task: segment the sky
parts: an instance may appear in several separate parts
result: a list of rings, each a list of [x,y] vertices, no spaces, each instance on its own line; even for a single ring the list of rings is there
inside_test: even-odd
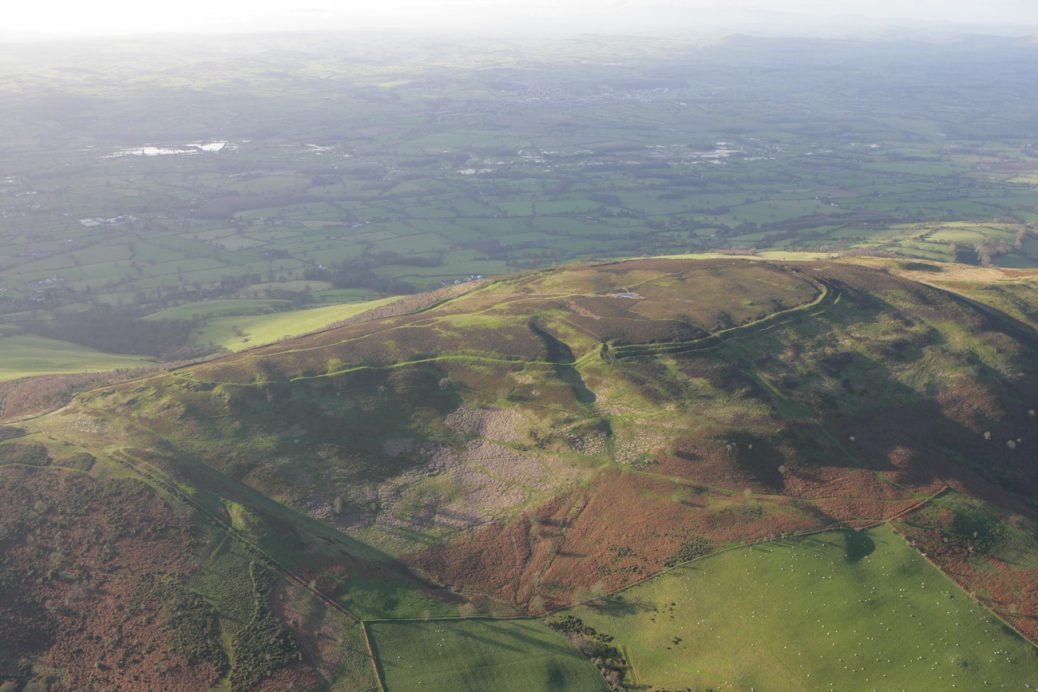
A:
[[[1038,25],[1038,0],[293,0],[14,0],[0,11],[0,36],[32,35],[81,37],[157,33],[206,33],[369,29],[405,31],[462,31],[571,33],[594,32],[651,32],[669,29],[764,29],[777,26],[854,25],[925,23],[963,28],[1019,27],[1022,34]]]

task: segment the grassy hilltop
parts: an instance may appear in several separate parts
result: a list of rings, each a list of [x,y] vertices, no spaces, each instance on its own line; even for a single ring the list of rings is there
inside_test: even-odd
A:
[[[69,684],[114,684],[133,677],[164,685],[154,661],[206,676],[191,684],[245,689],[255,684],[405,689],[420,678],[436,689],[515,688],[517,672],[578,688],[638,683],[660,686],[802,688],[858,684],[850,663],[903,685],[994,682],[1016,685],[1038,681],[1036,650],[1016,632],[993,622],[993,611],[1033,640],[1038,599],[1011,579],[1027,579],[1038,477],[1030,450],[1038,420],[1038,341],[1024,272],[981,279],[953,267],[928,272],[925,263],[659,258],[571,266],[476,282],[423,302],[312,334],[84,391],[65,409],[11,423],[0,446],[0,483],[35,482],[45,504],[58,477],[96,493],[129,493],[163,517],[145,525],[169,526],[155,585],[130,576],[143,516],[91,500],[61,513],[30,503],[0,515],[0,541],[16,547],[0,583],[12,613],[43,612],[54,598],[105,588],[106,599],[131,604],[161,603],[151,650],[138,654],[119,636],[70,643],[60,626],[88,611],[85,599],[47,616],[54,629],[0,650],[0,676],[26,680],[54,674]],[[834,627],[857,623],[843,639],[805,639],[788,666],[737,651],[778,637],[779,622],[809,631],[815,621]],[[949,632],[912,646],[942,650],[938,658],[894,658],[884,638],[902,598],[948,628],[899,624],[912,637]],[[96,526],[80,549],[128,556],[86,575],[64,567],[71,526]],[[24,539],[24,526],[54,542],[53,574],[40,575],[27,567],[40,544]],[[1015,533],[980,541],[989,517],[1013,517]],[[812,594],[790,616],[774,610],[792,590]],[[918,545],[936,541],[929,565],[901,535]],[[273,658],[255,657],[258,641],[274,642]],[[546,619],[503,620],[485,618],[541,615],[576,605]],[[864,618],[861,598],[876,598],[876,611]],[[457,664],[446,670],[432,659],[445,655]],[[717,626],[723,614],[745,627]],[[765,581],[739,577],[750,566]]]

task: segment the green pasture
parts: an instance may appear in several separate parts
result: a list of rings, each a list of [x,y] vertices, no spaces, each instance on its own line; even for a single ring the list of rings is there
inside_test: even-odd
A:
[[[590,662],[560,636],[538,621],[524,620],[471,620],[377,622],[368,624],[374,650],[387,690],[424,690],[454,692],[493,690],[497,692],[519,692],[543,690],[605,690],[604,682]]]
[[[13,335],[0,338],[0,381],[32,376],[55,374],[67,374],[141,367],[154,363],[151,358],[105,353],[67,342],[30,335]]]
[[[341,304],[261,315],[226,315],[209,319],[192,337],[193,342],[200,345],[212,344],[233,351],[238,351],[255,346],[272,343],[284,338],[301,335],[324,328],[373,308],[393,302],[396,298],[390,297],[365,302]]]
[[[742,548],[698,560],[608,598],[564,611],[601,633],[612,635],[629,662],[628,683],[655,689],[750,689],[783,690],[838,689],[934,690],[1033,689],[1038,682],[1038,650],[1013,632],[909,547],[899,535],[886,525],[862,532],[840,531]]]

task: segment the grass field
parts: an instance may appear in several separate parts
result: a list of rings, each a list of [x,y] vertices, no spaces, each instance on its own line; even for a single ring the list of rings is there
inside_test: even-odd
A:
[[[693,81],[668,84],[665,98],[640,101],[661,68],[686,73],[685,45],[624,40],[589,48],[595,55],[624,54],[629,75],[603,98],[598,85],[615,79],[610,59],[577,68],[547,45],[486,56],[480,46],[457,47],[463,67],[431,83],[423,81],[433,47],[389,56],[377,69],[365,60],[345,59],[333,68],[311,55],[276,76],[227,58],[225,41],[204,62],[212,78],[199,83],[197,70],[173,70],[221,105],[196,111],[195,93],[140,99],[137,86],[154,78],[138,58],[114,67],[98,62],[73,89],[122,95],[81,134],[83,147],[57,145],[29,95],[69,87],[21,56],[0,67],[0,84],[21,84],[9,107],[20,124],[2,140],[9,171],[0,182],[0,314],[96,303],[192,317],[203,299],[341,300],[340,290],[381,295],[583,259],[688,253],[758,252],[776,260],[851,252],[949,260],[981,246],[984,263],[1025,268],[1038,265],[1038,241],[1029,230],[1038,201],[1035,153],[1015,133],[1030,131],[1032,106],[996,107],[1031,92],[1026,69],[990,69],[972,53],[962,69],[977,70],[965,94],[961,74],[934,73],[929,60],[912,61],[899,77],[931,94],[924,107],[883,90],[885,69],[857,69],[846,74],[875,80],[873,107],[889,116],[872,117],[818,73],[769,74],[777,48],[761,41],[735,69],[726,46],[705,47]],[[186,131],[220,133],[226,147],[192,156],[112,156],[112,143],[182,138],[166,130],[138,130],[173,113],[190,113]],[[497,76],[468,70],[485,59],[523,71],[515,89],[502,90]],[[214,114],[246,112],[265,124],[260,133],[242,123],[205,120]],[[361,88],[330,92],[306,79],[320,72]],[[346,118],[366,134],[346,146],[338,127]],[[283,135],[301,122],[308,138],[339,143],[319,146]],[[803,125],[804,107],[824,118],[832,129]],[[383,89],[390,99],[374,107],[364,88]],[[861,66],[888,56],[856,52],[853,57]],[[528,89],[551,91],[551,98],[529,99]],[[835,47],[800,45],[805,56]],[[247,94],[271,94],[270,102],[252,103]],[[703,108],[693,116],[681,104],[690,100]],[[82,123],[62,120],[64,130],[78,132]],[[231,82],[256,88],[227,91],[222,85]],[[132,112],[113,107],[134,102]]]
[[[274,311],[285,305],[287,301],[264,299],[254,299],[236,298],[193,302],[164,309],[149,315],[147,319],[171,319],[178,320],[201,319],[225,316],[244,315],[254,315],[258,313]]]
[[[901,537],[886,525],[860,533],[841,531],[740,549],[696,561],[600,602],[567,610],[600,633],[612,635],[630,663],[627,682],[657,688],[805,690],[810,689],[1033,689],[1038,680],[1036,648],[1004,626],[910,548]]]
[[[47,374],[66,374],[140,367],[152,364],[153,360],[143,357],[103,353],[71,343],[29,335],[14,335],[0,338],[0,381]]]
[[[368,625],[387,690],[441,690],[448,692],[491,690],[498,692],[519,692],[529,690],[563,689],[575,691],[605,689],[603,681],[592,665],[558,635],[537,621],[458,620],[419,622],[383,622]]]
[[[213,344],[235,351],[274,342],[287,337],[296,336],[319,330],[373,308],[393,302],[397,298],[391,297],[366,302],[339,304],[315,308],[259,315],[223,315],[208,319],[200,329],[192,335],[193,342],[199,345]]]

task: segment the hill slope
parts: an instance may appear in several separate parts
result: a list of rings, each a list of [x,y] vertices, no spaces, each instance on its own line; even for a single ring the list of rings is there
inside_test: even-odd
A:
[[[1038,338],[1032,328],[990,307],[877,267],[843,263],[786,263],[737,260],[648,259],[556,269],[487,282],[410,314],[387,316],[86,392],[60,411],[19,424],[25,434],[0,446],[0,457],[19,464],[37,447],[53,460],[82,449],[97,458],[104,473],[137,477],[287,579],[355,619],[427,618],[442,615],[540,613],[622,588],[684,560],[728,546],[830,527],[871,525],[918,508],[949,488],[999,511],[1032,517],[1038,474],[1030,448],[1038,421]],[[1009,618],[1007,604],[987,602]]]

